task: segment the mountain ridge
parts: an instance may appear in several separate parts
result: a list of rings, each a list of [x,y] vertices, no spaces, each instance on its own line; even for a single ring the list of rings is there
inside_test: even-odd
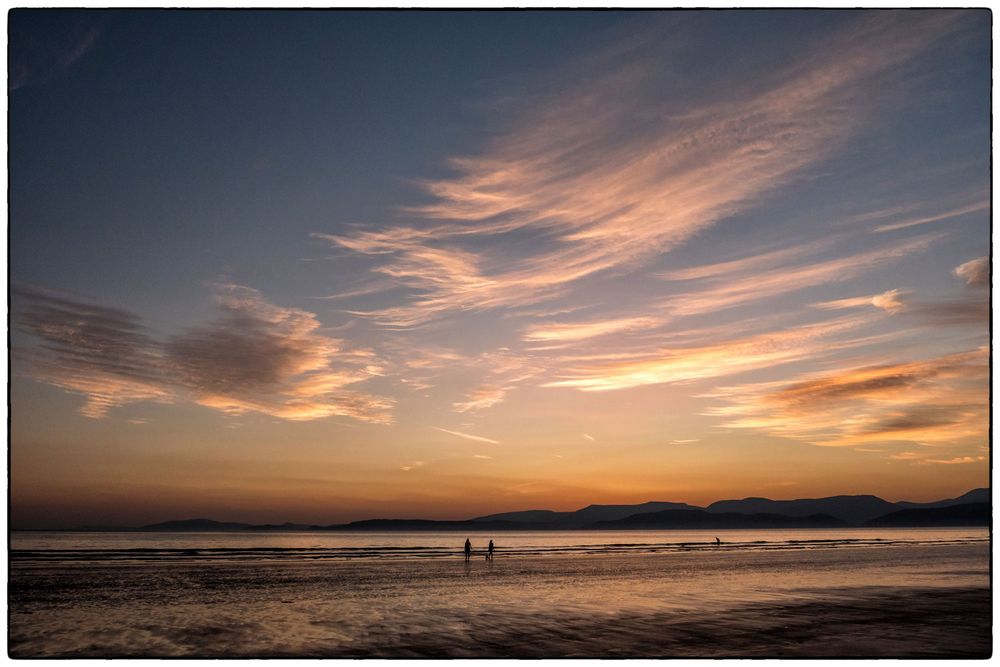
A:
[[[716,501],[705,508],[678,502],[652,501],[631,505],[608,505],[592,504],[572,512],[561,512],[543,509],[506,512],[459,520],[406,519],[376,518],[331,525],[283,524],[255,524],[217,521],[203,518],[167,521],[124,530],[157,531],[294,531],[490,530],[566,530],[581,529],[704,528],[828,527],[887,526],[989,525],[991,492],[989,488],[977,488],[954,498],[924,503],[901,501],[893,503],[873,495],[847,495],[789,500],[775,500],[758,497]],[[878,519],[898,514],[881,525]],[[964,508],[946,512],[937,512],[949,508]]]

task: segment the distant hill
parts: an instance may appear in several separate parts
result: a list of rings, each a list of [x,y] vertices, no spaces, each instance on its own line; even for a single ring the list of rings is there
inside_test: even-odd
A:
[[[246,530],[271,531],[286,531],[309,530],[311,526],[300,524],[287,523],[278,525],[270,524],[250,524],[235,522],[221,522],[203,518],[201,519],[173,520],[141,527],[140,530],[157,531],[179,531],[183,532],[200,531],[223,531]]]
[[[639,514],[611,521],[600,521],[587,526],[594,529],[755,529],[778,528],[837,528],[849,526],[846,522],[828,515],[818,514],[801,517],[773,514],[712,513],[701,510],[667,510],[656,512]]]
[[[817,499],[773,500],[762,498],[747,498],[740,500],[726,500],[713,503],[707,508],[709,512],[718,513],[756,514],[760,513],[777,514],[796,517],[803,517],[818,514],[825,514],[849,523],[858,524],[899,509],[897,505],[871,495],[848,496],[844,495]]]
[[[490,515],[471,519],[475,522],[496,521],[512,521],[520,523],[545,524],[549,528],[569,529],[585,527],[598,521],[610,521],[625,518],[632,515],[667,510],[700,510],[701,508],[682,503],[657,501],[652,501],[641,504],[627,505],[590,505],[574,512],[556,512],[549,510],[531,510]]]
[[[635,515],[641,515],[658,512],[676,510],[700,510],[704,509],[683,503],[653,501],[635,505],[591,505],[573,513],[571,520],[573,524],[580,527],[589,526],[597,522],[619,520]]]
[[[546,529],[547,524],[506,521],[485,521],[469,520],[455,521],[411,519],[372,519],[322,527],[317,529],[339,531],[470,531],[493,530],[501,531],[510,530],[541,530]]]
[[[249,528],[250,524],[231,522],[220,522],[202,518],[199,519],[175,520],[144,526],[140,529],[144,530],[157,531],[217,531],[244,530]]]
[[[991,513],[990,504],[980,502],[928,508],[902,509],[868,521],[864,525],[868,527],[937,527],[986,526],[990,525]]]
[[[849,526],[938,526],[989,525],[991,489],[978,487],[956,498],[924,503],[905,502],[891,503],[874,495],[846,495],[812,499],[776,500],[755,497],[715,502],[705,508],[674,502],[653,501],[631,505],[591,505],[572,512],[537,509],[493,514],[465,520],[373,519],[326,526],[287,523],[262,525],[199,519],[169,521],[127,530],[170,531],[299,531],[306,530],[411,531],[415,530],[462,531],[565,530],[599,528],[639,529],[644,528],[704,528],[708,529],[781,527],[796,528],[828,528]]]
[[[558,512],[550,510],[527,510],[502,513],[489,515],[472,519],[473,522],[512,521],[520,523],[553,523],[564,519],[573,515],[573,512]]]
[[[896,505],[903,508],[933,508],[972,503],[990,503],[990,489],[986,488],[976,488],[956,498],[924,503],[919,503],[904,501],[897,502]]]

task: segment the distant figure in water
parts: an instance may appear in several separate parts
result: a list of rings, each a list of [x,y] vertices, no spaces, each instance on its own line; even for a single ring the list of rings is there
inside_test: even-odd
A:
[[[494,550],[494,544],[492,540],[490,540],[489,543],[487,552],[486,556],[486,560],[491,561],[493,560]]]
[[[472,550],[471,541],[467,538],[464,546],[465,560],[466,562],[470,561]]]
[[[716,536],[717,547],[720,546],[721,546],[721,542],[719,538],[717,537]]]

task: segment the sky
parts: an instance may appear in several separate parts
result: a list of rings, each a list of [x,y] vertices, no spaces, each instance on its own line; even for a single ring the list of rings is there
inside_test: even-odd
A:
[[[464,518],[502,511],[658,500],[699,504],[749,496],[796,498],[872,493],[893,501],[946,499],[989,484],[990,242],[990,13],[984,10],[850,11],[94,11],[12,10],[9,23],[8,104],[11,320],[10,496],[12,527],[124,526],[197,516],[229,521],[331,523],[378,517]]]

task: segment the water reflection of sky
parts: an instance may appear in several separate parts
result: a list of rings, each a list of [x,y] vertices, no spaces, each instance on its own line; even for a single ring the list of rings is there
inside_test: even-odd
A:
[[[465,534],[456,532],[306,532],[284,533],[240,532],[211,533],[14,532],[11,542],[14,557],[20,560],[223,560],[273,559],[442,558],[453,557],[460,553]],[[478,555],[492,538],[499,553],[507,557],[530,558],[540,556],[598,554],[769,552],[828,549],[985,543],[990,538],[985,528],[932,528],[927,529],[749,530],[709,531],[543,531],[471,534],[474,553]]]

